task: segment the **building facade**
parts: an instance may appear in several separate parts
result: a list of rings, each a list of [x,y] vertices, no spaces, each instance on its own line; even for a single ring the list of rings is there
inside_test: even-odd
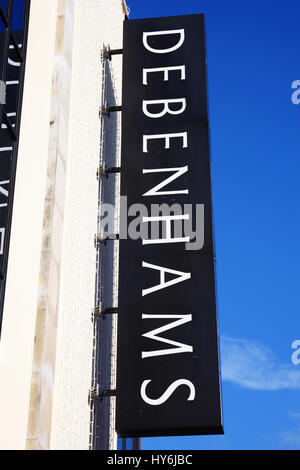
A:
[[[114,112],[108,117],[100,112],[104,106],[119,106],[122,101],[121,90],[122,54],[108,58],[102,51],[112,49],[122,49],[123,22],[129,14],[124,0],[1,0],[1,113],[1,155],[11,162],[9,178],[4,175],[0,184],[1,206],[5,210],[1,231],[2,259],[0,365],[0,448],[37,450],[56,449],[116,449],[118,444],[114,428],[114,397],[93,401],[90,391],[96,388],[115,389],[117,315],[98,316],[100,309],[117,305],[118,243],[111,239],[108,244],[101,243],[100,223],[102,202],[118,207],[119,174],[103,177],[99,168],[120,166],[120,113]],[[16,109],[8,109],[11,88],[13,80],[18,88]],[[9,75],[9,65],[21,74],[14,81]],[[23,18],[22,27],[14,21],[13,11],[17,18]],[[116,234],[118,219],[117,212],[114,218]],[[5,138],[12,138],[12,143],[7,144]]]

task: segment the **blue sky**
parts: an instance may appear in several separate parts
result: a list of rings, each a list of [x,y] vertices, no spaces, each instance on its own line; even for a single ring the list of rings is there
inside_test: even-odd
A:
[[[300,0],[250,0],[210,0],[196,1],[152,0],[148,2],[139,0],[128,0],[130,19],[196,13],[204,13],[206,18],[208,83],[216,256],[217,260],[217,286],[219,329],[221,346],[222,392],[225,436],[149,438],[142,440],[142,449],[300,449],[300,366],[292,363],[292,342],[300,338],[300,250],[299,246],[300,234],[299,188],[300,172],[300,106],[292,103],[292,82],[300,79]]]

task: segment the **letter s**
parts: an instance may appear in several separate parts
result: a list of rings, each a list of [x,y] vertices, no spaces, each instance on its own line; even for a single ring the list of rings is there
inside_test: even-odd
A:
[[[295,340],[294,342],[293,340],[292,346],[291,344],[292,349],[296,349],[296,351],[294,351],[291,357],[292,363],[296,365],[300,364],[300,340]]]
[[[195,388],[193,384],[188,380],[183,379],[179,379],[175,381],[174,381],[160,397],[156,399],[150,399],[146,394],[146,389],[147,385],[152,381],[150,380],[146,380],[142,383],[141,388],[141,396],[144,401],[150,405],[154,405],[155,406],[163,404],[172,394],[175,390],[177,388],[182,385],[185,385],[189,387],[190,393],[189,398],[188,396],[187,401],[193,401],[195,398]]]
[[[300,80],[295,80],[292,84],[292,88],[298,90],[294,91],[291,97],[292,103],[296,105],[300,103],[300,96],[299,98],[300,92]]]

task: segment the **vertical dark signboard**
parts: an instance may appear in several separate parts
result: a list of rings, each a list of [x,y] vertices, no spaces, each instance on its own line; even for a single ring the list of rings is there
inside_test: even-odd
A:
[[[20,122],[24,75],[28,24],[29,18],[30,0],[0,0],[0,88],[1,92],[0,99],[0,271],[0,329],[1,331],[2,316],[9,248],[11,222],[18,147],[18,139]]]
[[[208,119],[207,108],[205,39],[203,14],[183,16],[124,21],[123,70],[121,197],[117,381],[116,430],[120,437],[171,435],[223,434],[221,409],[214,265]]]

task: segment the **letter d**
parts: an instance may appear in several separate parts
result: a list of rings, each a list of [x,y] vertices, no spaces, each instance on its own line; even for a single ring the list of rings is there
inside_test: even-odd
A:
[[[180,29],[176,30],[159,31],[151,32],[144,32],[143,35],[143,41],[144,47],[150,51],[151,52],[160,54],[169,53],[174,51],[181,47],[184,41],[185,37],[184,29]],[[148,37],[150,36],[169,35],[171,34],[179,34],[180,38],[178,42],[173,46],[169,48],[165,49],[157,49],[150,46],[149,47],[148,41]]]

